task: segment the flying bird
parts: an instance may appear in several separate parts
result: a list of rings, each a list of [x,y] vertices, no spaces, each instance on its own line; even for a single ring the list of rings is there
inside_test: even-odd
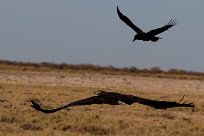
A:
[[[120,19],[130,27],[137,33],[134,37],[133,42],[136,40],[150,41],[155,42],[163,38],[157,37],[155,36],[167,30],[173,26],[177,25],[176,24],[176,20],[171,19],[168,23],[161,27],[156,29],[150,30],[149,32],[145,32],[140,29],[140,28],[133,24],[131,20],[127,17],[121,13],[118,7],[117,5],[117,12]]]
[[[164,101],[153,100],[140,97],[131,95],[127,95],[115,92],[109,92],[101,90],[99,90],[96,96],[93,96],[76,101],[70,103],[64,106],[53,109],[45,109],[41,107],[38,103],[32,100],[31,101],[32,105],[31,105],[35,110],[40,111],[44,113],[53,113],[58,111],[64,109],[75,106],[89,105],[96,104],[106,104],[113,105],[117,105],[121,104],[118,102],[122,102],[126,104],[130,105],[134,103],[137,103],[152,107],[156,109],[164,109],[176,107],[194,107],[194,104],[192,103],[186,103],[188,102],[181,103],[184,97],[183,95],[182,99],[178,102]]]

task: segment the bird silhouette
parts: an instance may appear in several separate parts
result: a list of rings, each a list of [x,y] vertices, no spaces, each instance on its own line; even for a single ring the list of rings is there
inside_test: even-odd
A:
[[[121,13],[118,7],[117,5],[117,12],[120,19],[130,27],[137,33],[134,37],[133,42],[136,40],[150,41],[155,42],[163,38],[157,37],[155,36],[167,30],[173,26],[177,25],[176,24],[176,20],[174,18],[174,20],[172,19],[169,21],[170,22],[161,27],[156,29],[150,30],[149,32],[145,32],[140,29],[140,28],[133,24],[131,20],[127,17]]]
[[[156,109],[164,109],[176,107],[194,107],[194,104],[192,103],[186,103],[188,102],[181,103],[182,99],[183,101],[184,95],[183,97],[180,101],[180,102],[162,101],[147,99],[140,97],[131,95],[127,95],[119,93],[113,92],[109,92],[101,90],[99,90],[96,96],[92,96],[87,98],[72,102],[64,106],[53,109],[45,109],[41,107],[38,103],[32,100],[31,101],[32,105],[31,105],[35,110],[40,111],[44,113],[53,113],[63,109],[65,109],[69,107],[86,105],[99,104],[100,104],[119,105],[120,103],[118,102],[122,102],[126,104],[130,105],[134,103],[137,103],[152,107]]]

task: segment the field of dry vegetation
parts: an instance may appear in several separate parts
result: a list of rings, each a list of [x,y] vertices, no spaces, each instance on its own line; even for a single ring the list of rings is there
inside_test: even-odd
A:
[[[58,65],[47,63],[36,64],[2,61],[0,63],[0,136],[64,136],[80,136],[99,135],[122,136],[130,135],[131,136],[204,136],[204,73],[190,72],[174,69],[167,71],[163,71],[158,68],[153,68],[149,70],[140,70],[134,67],[130,68],[124,68],[104,67],[89,65],[72,65],[62,64]],[[45,114],[34,110],[30,106],[32,98],[46,108],[53,108],[64,105],[70,102],[95,95],[94,92],[100,89],[118,92],[125,94],[130,94],[152,99],[171,101],[178,101],[185,95],[184,101],[194,102],[196,108],[173,108],[165,110],[158,110],[142,105],[136,103],[132,105],[125,105],[123,104],[115,106],[107,105],[95,105],[74,107],[51,114]]]

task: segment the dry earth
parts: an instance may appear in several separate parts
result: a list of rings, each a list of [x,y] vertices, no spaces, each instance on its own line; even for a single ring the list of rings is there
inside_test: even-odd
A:
[[[126,75],[112,75],[84,72],[85,73],[79,72],[34,72],[0,71],[0,136],[10,136],[14,135],[19,136],[37,136],[41,135],[48,136],[58,136],[103,135],[114,135],[121,136],[125,135],[146,136],[156,136],[160,135],[165,136],[204,136],[204,80],[177,79],[169,78],[146,77]],[[189,101],[195,103],[195,108],[173,108],[165,110],[157,110],[140,104],[126,105],[122,104],[117,106],[105,105],[95,105],[74,107],[51,114],[46,114],[36,111],[30,107],[30,100],[33,99],[38,102],[43,106],[47,108],[52,108],[67,104],[67,103],[94,95],[94,91],[99,89],[103,89],[128,94],[137,95],[146,98],[161,100],[178,101],[185,95],[184,101]]]

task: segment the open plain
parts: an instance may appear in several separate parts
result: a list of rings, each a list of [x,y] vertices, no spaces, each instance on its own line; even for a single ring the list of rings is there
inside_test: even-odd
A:
[[[122,136],[126,135],[143,136],[204,136],[204,79],[194,78],[172,78],[168,76],[164,77],[147,75],[146,76],[126,74],[104,74],[99,72],[70,70],[70,71],[51,70],[45,71],[19,70],[6,70],[1,67],[0,74],[0,136],[38,136],[42,135],[47,136],[78,136],[83,135],[87,136],[92,135],[113,135]],[[30,106],[32,98],[46,108],[53,108],[61,106],[76,100],[82,99],[91,96],[95,95],[94,92],[100,89],[135,95],[151,99],[171,101],[178,101],[185,95],[184,101],[194,102],[196,108],[173,108],[165,110],[158,110],[142,105],[136,103],[132,105],[127,105],[123,104],[115,106],[107,105],[95,105],[72,107],[71,108],[50,114],[45,114],[35,110]]]

